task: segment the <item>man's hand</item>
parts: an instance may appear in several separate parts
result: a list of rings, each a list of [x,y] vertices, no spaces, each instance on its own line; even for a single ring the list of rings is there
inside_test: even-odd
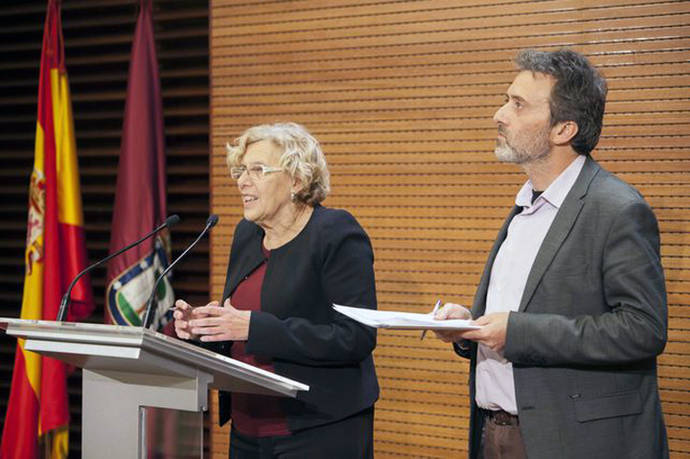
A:
[[[441,320],[456,319],[471,320],[471,314],[468,309],[460,305],[452,303],[447,303],[435,313],[434,320]],[[435,330],[434,332],[438,338],[445,342],[454,342],[462,339],[462,331],[452,330]]]
[[[189,323],[192,333],[200,337],[200,340],[204,342],[219,341],[242,341],[248,339],[249,327],[251,315],[251,311],[239,310],[232,306],[228,298],[222,307],[218,306],[217,303],[201,307],[196,308],[192,311],[193,317]]]
[[[504,350],[507,331],[507,327],[509,312],[501,312],[499,313],[492,313],[478,318],[474,323],[483,327],[481,329],[465,331],[461,332],[461,339],[471,340],[485,345],[496,352],[500,353]]]

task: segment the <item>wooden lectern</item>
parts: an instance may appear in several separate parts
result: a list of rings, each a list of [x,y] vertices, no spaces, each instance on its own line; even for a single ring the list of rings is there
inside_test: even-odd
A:
[[[207,350],[186,342],[140,327],[0,318],[0,327],[9,335],[26,340],[23,349],[58,359],[83,369],[82,430],[82,455],[86,458],[144,458],[147,450],[144,418],[145,406],[198,412],[208,409],[208,388],[238,392],[294,397],[301,391],[309,391],[309,386]]]

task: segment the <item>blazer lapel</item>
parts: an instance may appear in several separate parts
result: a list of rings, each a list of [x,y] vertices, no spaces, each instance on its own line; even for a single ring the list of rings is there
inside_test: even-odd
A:
[[[473,302],[472,313],[473,317],[477,317],[484,314],[486,302],[486,298],[492,267],[499,249],[506,237],[510,223],[516,214],[522,211],[522,207],[515,205],[504,222],[502,227],[499,232],[491,250],[477,289]]]
[[[237,249],[239,253],[236,259],[233,255],[230,262],[235,264],[236,268],[228,279],[225,286],[223,296],[223,301],[232,294],[241,281],[243,280],[261,264],[265,259],[261,245],[263,236],[263,232],[257,229],[256,237],[252,237],[246,244],[248,249],[244,250]]]
[[[526,309],[541,279],[567,236],[571,230],[584,204],[584,198],[592,180],[600,169],[597,163],[588,157],[576,181],[563,202],[545,237],[537,254],[526,283],[518,310],[522,312]]]

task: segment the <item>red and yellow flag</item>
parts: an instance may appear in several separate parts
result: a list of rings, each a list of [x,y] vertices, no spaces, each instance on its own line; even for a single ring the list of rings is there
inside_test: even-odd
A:
[[[27,237],[25,255],[25,277],[21,313],[21,319],[55,320],[61,297],[72,278],[86,266],[82,210],[70,95],[65,65],[59,0],[49,0],[44,31],[39,81],[38,112],[35,145],[35,158],[30,184]],[[60,361],[23,350],[24,341],[20,339],[17,345],[11,391],[3,431],[0,458],[38,458],[40,442],[42,451],[49,450],[54,458],[67,456],[69,412],[66,387],[67,367]],[[71,295],[70,320],[78,320],[89,315],[94,308],[88,276],[84,276],[74,288]]]

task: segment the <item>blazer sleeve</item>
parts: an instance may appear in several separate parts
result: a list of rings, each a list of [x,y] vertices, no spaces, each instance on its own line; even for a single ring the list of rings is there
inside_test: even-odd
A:
[[[329,303],[321,306],[329,309],[333,319],[326,323],[320,323],[301,317],[292,317],[281,319],[270,313],[259,311],[252,311],[247,351],[251,353],[300,364],[316,366],[333,366],[355,364],[369,357],[376,344],[376,331],[333,311],[330,303],[334,303],[376,309],[375,285],[373,265],[373,253],[368,236],[351,215],[341,211],[323,225],[319,234],[318,253],[309,255],[320,259],[321,270],[320,281]]]
[[[504,355],[513,363],[531,365],[600,365],[623,364],[654,357],[663,351],[667,337],[667,310],[665,284],[659,253],[659,233],[656,219],[652,211],[644,201],[637,200],[623,205],[618,214],[613,220],[606,240],[602,262],[603,288],[603,298],[609,310],[599,315],[583,315],[571,317],[556,314],[510,313]]]

